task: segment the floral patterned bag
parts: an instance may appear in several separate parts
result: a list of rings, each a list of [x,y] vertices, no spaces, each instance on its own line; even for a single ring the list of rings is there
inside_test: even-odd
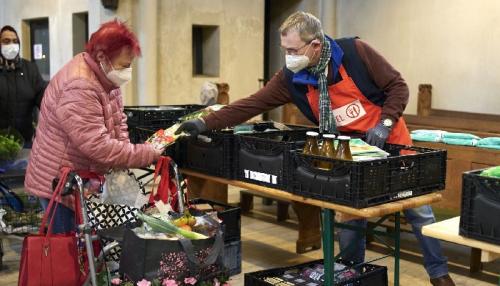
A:
[[[151,239],[141,238],[133,230],[126,230],[123,243],[120,264],[120,273],[128,280],[136,282],[143,279],[150,280],[156,279],[161,281],[170,280],[177,281],[177,285],[183,285],[183,281],[188,278],[194,278],[199,281],[208,280],[215,278],[225,271],[223,263],[224,252],[224,245],[222,232],[220,231],[213,237],[207,239],[193,240],[181,239],[177,240]]]

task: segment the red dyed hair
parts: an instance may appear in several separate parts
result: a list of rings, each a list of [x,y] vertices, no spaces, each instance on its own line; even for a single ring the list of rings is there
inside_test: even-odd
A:
[[[118,55],[124,47],[129,47],[135,56],[140,56],[141,52],[140,46],[136,36],[124,23],[116,19],[102,24],[100,28],[96,32],[92,34],[88,42],[85,47],[87,53],[88,53],[95,59],[98,51],[102,50],[105,55],[110,59]]]

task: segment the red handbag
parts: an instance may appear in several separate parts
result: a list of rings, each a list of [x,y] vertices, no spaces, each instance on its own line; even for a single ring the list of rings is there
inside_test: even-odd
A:
[[[30,235],[24,238],[21,256],[18,285],[27,286],[70,286],[81,285],[87,276],[84,268],[80,268],[78,245],[78,238],[74,232],[62,234],[52,234],[53,215],[47,227],[47,220],[54,207],[54,214],[58,204],[54,199],[60,195],[70,169],[63,169],[62,175],[45,212],[38,234]],[[75,217],[78,224],[81,219],[79,216],[79,209],[75,208]],[[75,202],[79,200],[75,194]]]
[[[157,162],[155,169],[154,177],[153,182],[153,186],[149,200],[149,203],[154,204],[155,201],[161,201],[166,204],[170,204],[173,210],[177,211],[178,209],[177,187],[170,175],[170,166],[172,159],[166,156],[161,156]],[[154,186],[156,182],[158,175],[160,175],[160,180],[158,184],[157,190],[155,192]]]

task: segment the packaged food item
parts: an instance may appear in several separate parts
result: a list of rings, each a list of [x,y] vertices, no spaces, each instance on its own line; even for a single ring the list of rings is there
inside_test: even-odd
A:
[[[160,149],[162,147],[167,147],[173,144],[179,137],[184,135],[184,133],[182,133],[177,135],[176,136],[175,131],[179,128],[180,124],[175,124],[167,129],[161,129],[155,132],[151,137],[146,140],[146,143],[151,144],[153,144],[156,148]]]
[[[307,267],[301,271],[301,276],[305,277],[318,282],[324,282],[324,278],[325,270],[323,264],[318,264],[311,267]],[[344,265],[339,263],[335,263],[334,266],[335,280],[338,281],[346,280],[356,276],[356,270],[348,268]]]

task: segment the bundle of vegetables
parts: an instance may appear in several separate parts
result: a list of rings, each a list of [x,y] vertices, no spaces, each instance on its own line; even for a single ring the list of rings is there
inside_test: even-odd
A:
[[[496,178],[500,178],[500,166],[496,166],[483,170],[480,174],[480,176],[491,177]]]
[[[0,161],[7,161],[14,160],[21,149],[24,143],[24,139],[18,132],[13,129],[5,129],[0,131]]]
[[[138,212],[137,215],[138,218],[149,226],[153,231],[161,233],[165,233],[171,235],[179,235],[188,239],[204,239],[209,238],[202,234],[184,229],[176,226],[169,221],[158,218],[144,214],[145,213]]]

